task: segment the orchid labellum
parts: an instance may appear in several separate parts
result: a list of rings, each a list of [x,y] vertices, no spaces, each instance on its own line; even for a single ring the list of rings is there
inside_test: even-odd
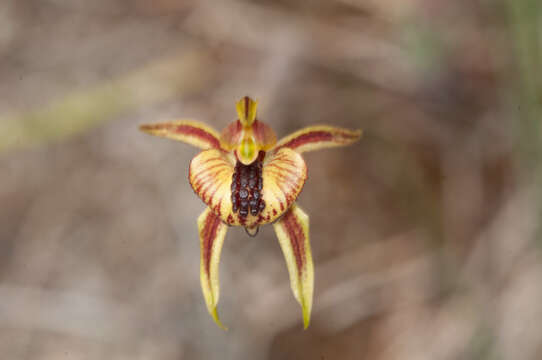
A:
[[[221,250],[228,226],[243,226],[249,235],[255,236],[260,225],[273,224],[277,236],[286,261],[293,293],[302,308],[304,328],[309,324],[312,302],[314,274],[309,238],[309,217],[295,202],[307,178],[307,167],[300,153],[328,147],[349,145],[360,137],[361,132],[327,126],[313,126],[302,129],[278,141],[272,129],[256,118],[257,102],[245,96],[236,105],[238,119],[227,126],[220,134],[211,127],[196,121],[182,120],[144,125],[139,128],[146,133],[182,141],[203,149],[193,158],[189,167],[189,178],[192,188],[207,206],[197,221],[201,250],[201,284],[208,311],[219,326],[224,328],[218,317],[216,308],[219,298],[219,282],[218,269]]]

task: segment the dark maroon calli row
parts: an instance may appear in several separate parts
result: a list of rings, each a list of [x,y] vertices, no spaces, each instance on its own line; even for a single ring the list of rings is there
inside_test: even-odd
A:
[[[231,191],[232,211],[235,213],[239,212],[239,216],[244,218],[249,214],[256,216],[265,209],[265,203],[262,197],[263,180],[262,171],[263,159],[266,152],[260,151],[257,159],[249,165],[245,165],[238,161],[237,162],[232,176]]]

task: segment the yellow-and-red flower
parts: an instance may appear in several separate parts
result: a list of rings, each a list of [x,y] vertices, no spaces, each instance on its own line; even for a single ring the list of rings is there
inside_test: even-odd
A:
[[[344,129],[323,125],[304,128],[278,141],[272,129],[256,118],[257,102],[245,96],[236,105],[238,119],[227,126],[220,134],[212,128],[199,122],[190,120],[180,120],[162,123],[143,125],[139,128],[147,133],[185,142],[203,150],[192,159],[189,169],[189,180],[194,191],[208,206],[197,219],[201,250],[200,268],[202,289],[209,313],[220,327],[224,328],[218,317],[216,308],[219,298],[219,282],[218,269],[221,250],[228,226],[243,226],[249,235],[255,236],[260,225],[272,223],[287,263],[293,294],[302,307],[304,329],[309,325],[312,302],[314,274],[309,238],[309,217],[295,202],[307,178],[307,167],[300,153],[328,147],[349,145],[359,139],[361,131]]]

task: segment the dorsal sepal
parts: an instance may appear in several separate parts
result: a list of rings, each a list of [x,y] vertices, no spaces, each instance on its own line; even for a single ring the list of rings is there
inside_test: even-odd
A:
[[[236,103],[236,108],[240,122],[245,128],[251,126],[256,119],[257,105],[257,101],[254,101],[251,97],[245,96]]]

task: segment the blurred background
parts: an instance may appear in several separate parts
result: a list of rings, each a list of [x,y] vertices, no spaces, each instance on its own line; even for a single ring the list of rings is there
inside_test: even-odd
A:
[[[310,0],[197,1],[163,0],[1,0],[0,9],[0,358],[4,359],[542,359],[542,258],[540,172],[542,96],[542,4],[537,0]],[[234,102],[245,94],[259,99],[259,117],[274,128],[279,137],[306,125],[321,123],[364,130],[362,141],[350,147],[305,154],[310,176],[298,202],[311,216],[311,237],[316,276],[312,325],[303,332],[300,308],[291,294],[285,263],[271,226],[262,228],[257,238],[249,238],[241,228],[229,229],[222,255],[220,314],[229,331],[220,331],[207,313],[199,285],[199,244],[195,218],[204,208],[187,181],[188,163],[198,150],[181,143],[148,136],[136,130],[139,124],[181,118],[199,119],[221,129],[235,118]]]

